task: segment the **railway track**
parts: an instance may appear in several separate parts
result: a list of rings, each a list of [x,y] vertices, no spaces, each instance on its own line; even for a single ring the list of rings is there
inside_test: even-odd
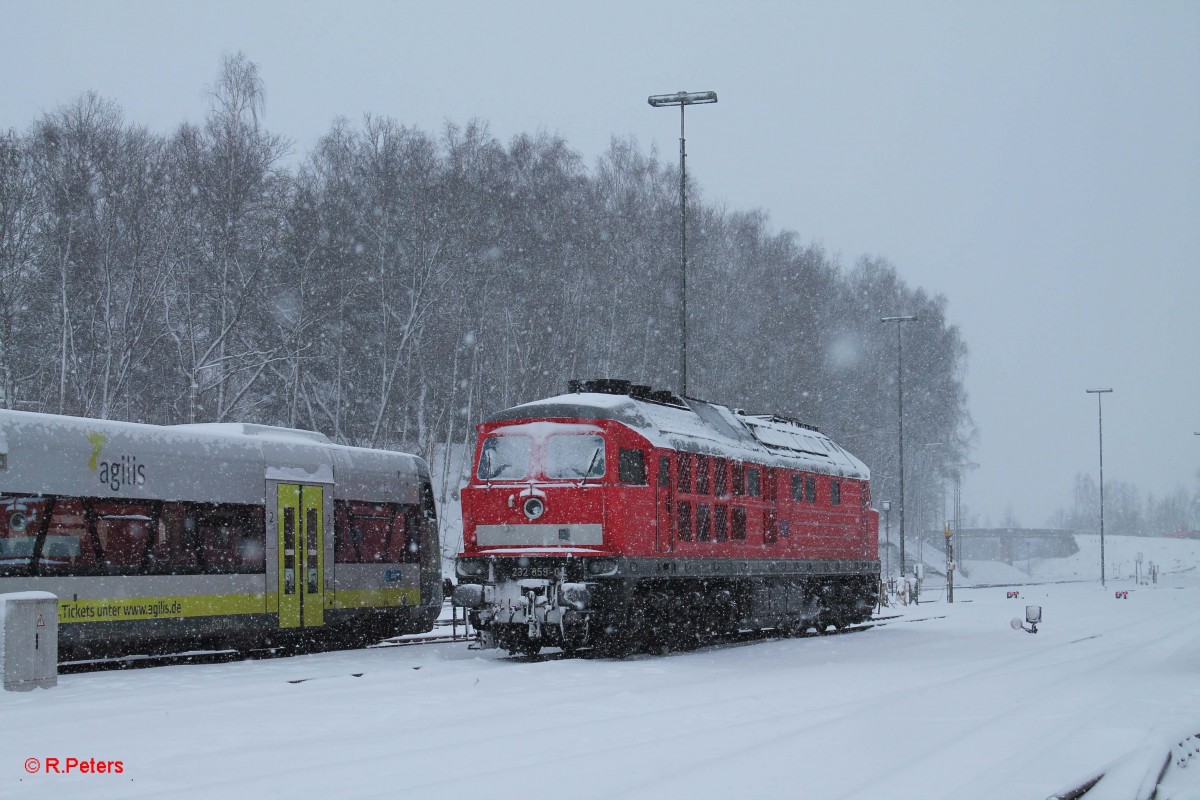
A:
[[[902,615],[890,615],[874,618],[867,622],[819,632],[814,630],[785,635],[774,629],[765,629],[757,631],[746,630],[685,650],[672,650],[654,653],[639,653],[634,655],[645,655],[656,656],[678,653],[727,648],[768,641],[791,639],[800,639],[844,635],[863,632],[870,629],[900,622],[921,622],[946,618],[944,614],[913,618]],[[557,649],[531,657],[518,655],[508,656],[512,660],[523,662],[534,662],[551,661],[574,657],[594,659],[609,659],[615,658],[589,648],[580,650],[575,654],[569,654]]]
[[[326,650],[322,648],[277,647],[265,649],[204,651],[161,654],[142,654],[131,656],[61,662],[57,668],[60,675],[119,670],[139,669],[177,665],[218,664],[237,661],[276,658]],[[901,615],[889,615],[858,624],[819,632],[812,630],[785,636],[774,629],[755,631],[746,630],[691,649],[696,650],[737,646],[758,642],[790,638],[795,639],[852,634],[898,622],[919,622],[944,618],[944,615],[912,618]],[[468,644],[474,640],[474,634],[463,633],[421,634],[396,637],[368,646],[373,649],[456,643]],[[553,650],[533,657],[511,656],[513,660],[529,662],[553,661],[573,656],[558,650]],[[588,649],[577,652],[578,657],[598,659],[607,657]],[[435,627],[452,628],[447,624]]]

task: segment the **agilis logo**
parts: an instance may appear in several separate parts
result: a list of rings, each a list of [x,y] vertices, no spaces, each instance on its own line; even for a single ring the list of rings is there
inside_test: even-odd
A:
[[[136,456],[125,454],[111,460],[102,460],[100,457],[107,442],[107,437],[104,433],[88,432],[87,438],[92,447],[92,452],[88,462],[89,469],[98,475],[99,482],[115,492],[120,490],[123,486],[143,486],[146,480],[144,464],[139,464]]]

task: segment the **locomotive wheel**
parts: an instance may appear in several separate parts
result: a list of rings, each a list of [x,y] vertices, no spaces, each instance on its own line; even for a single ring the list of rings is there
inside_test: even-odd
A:
[[[542,648],[542,643],[537,640],[532,640],[527,637],[521,637],[514,642],[509,654],[514,655],[519,654],[528,657],[536,657]]]
[[[669,592],[659,592],[652,595],[652,605],[651,624],[647,632],[647,651],[661,655],[665,655],[672,650],[677,640],[681,639],[680,632],[680,620],[675,612],[676,603],[674,595]]]
[[[671,606],[670,610],[672,625],[670,644],[673,649],[684,651],[693,649],[699,645],[698,628],[698,619],[693,606],[689,608],[687,596],[672,594],[671,599]]]

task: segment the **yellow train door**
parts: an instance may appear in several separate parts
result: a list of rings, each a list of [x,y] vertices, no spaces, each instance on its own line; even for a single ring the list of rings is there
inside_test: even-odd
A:
[[[277,484],[278,508],[278,600],[279,622],[281,628],[304,628],[321,626],[324,622],[324,569],[323,490],[321,486],[294,484]]]

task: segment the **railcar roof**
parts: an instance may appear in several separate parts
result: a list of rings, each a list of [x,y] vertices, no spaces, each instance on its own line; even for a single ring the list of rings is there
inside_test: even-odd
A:
[[[429,470],[423,461],[412,454],[336,444],[318,432],[239,423],[164,426],[0,409],[0,452],[6,455],[4,469],[0,470],[0,490],[119,497],[263,503],[265,481],[335,483],[335,497],[380,501],[395,499],[402,483],[413,487]],[[131,486],[123,479],[109,490],[96,490],[99,468],[106,462],[141,466],[143,474]]]
[[[643,400],[626,395],[586,392],[565,394],[516,406],[487,417],[489,423],[530,419],[588,419],[617,421],[637,431],[657,447],[742,459],[773,466],[869,480],[870,472],[864,463],[817,430],[779,418],[744,414],[721,405],[691,398],[682,400],[686,407]]]

